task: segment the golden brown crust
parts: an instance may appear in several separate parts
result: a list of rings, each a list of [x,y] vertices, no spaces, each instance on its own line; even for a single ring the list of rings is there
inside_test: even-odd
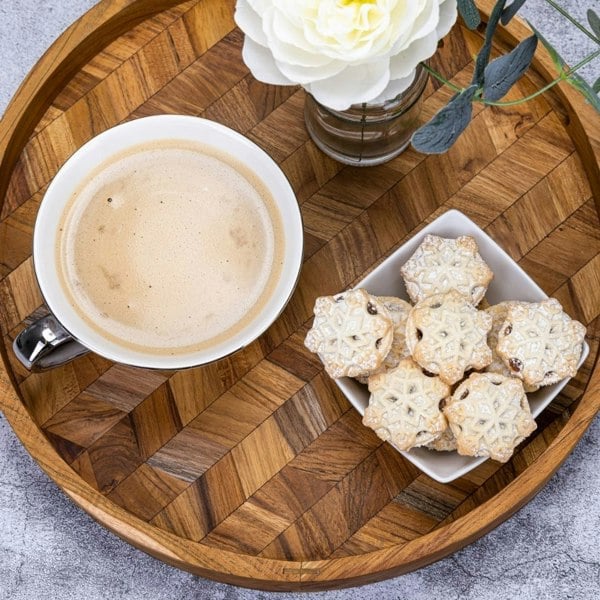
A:
[[[480,256],[475,238],[468,236],[459,236],[456,240],[428,234],[412,256],[402,267],[401,271],[409,297],[415,303],[433,295],[447,292],[451,289],[456,289],[471,300],[472,305],[477,305],[482,299],[493,276],[492,271]]]
[[[538,303],[514,304],[510,306],[503,324],[498,333],[497,353],[516,377],[521,378],[526,386],[546,386],[557,382],[566,377],[571,377],[576,374],[578,361],[581,356],[586,329],[582,324],[570,318],[563,310],[559,300],[551,298]]]
[[[475,308],[464,295],[455,290],[432,296],[416,304],[409,315],[407,323],[407,344],[415,360],[423,369],[439,375],[442,380],[451,385],[462,379],[467,369],[482,369],[492,361],[492,353],[487,344],[487,336],[492,324],[491,316]]]
[[[456,439],[450,427],[447,427],[438,438],[427,444],[426,445],[427,448],[438,451],[443,451],[447,452],[454,451],[458,448],[457,447]]]
[[[369,372],[361,374],[355,377],[363,384],[367,384],[369,376],[390,370],[398,365],[401,359],[411,355],[406,343],[406,322],[410,311],[413,307],[407,302],[397,297],[385,296],[387,297],[376,297],[387,309],[393,322],[393,336],[392,345],[381,366]]]
[[[393,336],[393,323],[385,306],[363,289],[355,289],[333,296],[319,297],[316,301],[314,311],[315,316],[312,328],[308,332],[305,339],[305,344],[308,349],[318,354],[328,374],[334,378],[346,376],[352,377],[379,367],[391,348]]]
[[[373,429],[381,439],[392,442],[398,449],[405,450],[428,443],[438,437],[447,428],[447,422],[440,408],[440,402],[450,394],[450,388],[438,378],[425,375],[419,366],[410,357],[402,360],[395,369],[369,377],[369,390],[371,394],[363,419],[363,424]]]
[[[526,304],[528,303],[517,301],[504,301],[485,309],[487,313],[491,315],[493,320],[491,329],[488,335],[488,345],[492,351],[492,361],[485,369],[486,372],[500,374],[507,377],[514,377],[516,376],[497,352],[498,334],[505,321],[510,307],[517,304]],[[539,389],[539,385],[529,385],[524,382],[524,388],[526,393],[530,393]]]
[[[456,440],[458,453],[463,455],[488,457],[505,463],[512,455],[515,447],[537,428],[531,413],[522,384],[519,380],[492,373],[474,373],[458,387],[443,409]]]

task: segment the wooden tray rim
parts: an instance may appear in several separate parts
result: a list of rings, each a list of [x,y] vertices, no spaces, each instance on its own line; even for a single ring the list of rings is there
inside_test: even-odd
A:
[[[13,429],[27,450],[49,477],[79,506],[104,526],[136,547],[170,564],[202,576],[234,584],[264,589],[324,589],[368,583],[407,572],[435,561],[461,548],[491,530],[515,512],[535,495],[570,454],[600,408],[600,369],[596,361],[586,389],[574,412],[557,436],[538,459],[493,497],[457,520],[409,542],[357,556],[313,561],[286,561],[263,558],[217,549],[176,536],[149,524],[113,503],[82,480],[59,455],[28,414],[10,378],[6,347],[0,346],[3,364],[0,373],[0,405]],[[110,41],[145,19],[179,4],[183,0],[103,0],[72,25],[59,37],[30,72],[12,99],[0,124],[0,167],[4,173],[11,171],[27,139],[56,94],[78,69]],[[580,152],[596,165],[600,164],[600,125],[595,111],[569,85],[561,85],[554,89],[571,119],[567,127]],[[530,34],[529,30],[516,18],[503,30],[504,42],[513,43]],[[533,67],[546,79],[553,77],[552,62],[545,49],[538,49]],[[600,168],[587,173],[599,209],[600,205]],[[482,18],[487,19],[494,1],[481,0]],[[0,184],[0,197],[5,197],[7,177]]]

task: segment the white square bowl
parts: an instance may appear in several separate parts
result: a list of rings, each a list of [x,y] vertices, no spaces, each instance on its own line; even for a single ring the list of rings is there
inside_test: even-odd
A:
[[[448,238],[455,238],[461,235],[469,235],[475,238],[481,255],[495,275],[485,295],[491,305],[508,300],[539,302],[548,297],[517,263],[480,228],[460,211],[450,210],[439,217],[406,242],[355,286],[377,296],[396,296],[409,301],[399,269],[411,256],[428,233]],[[441,483],[448,483],[464,475],[485,461],[485,457],[476,458],[460,455],[456,452],[440,452],[419,446],[408,451],[400,451],[403,456],[432,478]],[[366,386],[353,379],[345,377],[335,380],[338,386],[358,412],[363,415],[369,399],[369,393]],[[555,384],[544,387],[528,395],[531,412],[536,418],[567,384],[569,377]],[[584,342],[583,351],[578,364],[578,369],[589,354],[589,346]]]

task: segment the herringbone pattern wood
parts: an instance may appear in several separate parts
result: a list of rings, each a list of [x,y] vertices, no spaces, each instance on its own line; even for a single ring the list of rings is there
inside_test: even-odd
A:
[[[11,375],[31,419],[74,473],[111,502],[158,529],[215,549],[259,557],[298,561],[351,557],[402,545],[463,517],[494,496],[535,462],[564,427],[583,393],[597,355],[600,324],[600,225],[590,183],[590,163],[577,148],[559,99],[552,93],[506,110],[478,107],[468,131],[446,155],[425,157],[410,149],[388,164],[366,170],[341,166],[323,155],[309,139],[303,123],[304,91],[294,87],[270,87],[255,81],[240,59],[243,37],[232,20],[233,2],[188,0],[147,19],[107,45],[66,84],[36,126],[12,170],[0,215],[0,318],[5,349],[23,326],[46,311],[34,275],[31,253],[33,223],[46,187],[65,160],[82,144],[105,129],[126,120],[159,113],[185,113],[217,120],[249,136],[279,163],[295,189],[304,219],[306,254],[299,285],[284,313],[265,335],[241,352],[210,365],[180,372],[157,372],[114,364],[92,354],[46,373],[29,374],[7,353]],[[483,228],[551,295],[588,326],[591,355],[575,378],[538,421],[538,429],[506,466],[488,461],[455,483],[442,485],[428,478],[367,429],[303,343],[317,296],[335,293],[351,285],[428,222],[451,208],[458,208]],[[455,28],[432,61],[459,85],[468,83],[481,34]],[[425,93],[423,116],[430,117],[450,98],[450,91],[430,82]],[[510,98],[531,93],[543,79],[534,71],[520,82]]]

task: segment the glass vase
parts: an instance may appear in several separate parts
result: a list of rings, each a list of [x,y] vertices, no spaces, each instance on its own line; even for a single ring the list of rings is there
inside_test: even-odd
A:
[[[344,111],[337,111],[326,107],[315,100],[309,93],[306,97],[304,111],[305,125],[314,143],[325,153],[341,163],[357,166],[371,166],[383,163],[395,157],[408,147],[412,134],[418,127],[423,94],[428,78],[428,73],[419,65],[412,83],[406,90],[391,100],[376,104],[367,103],[357,104]]]

